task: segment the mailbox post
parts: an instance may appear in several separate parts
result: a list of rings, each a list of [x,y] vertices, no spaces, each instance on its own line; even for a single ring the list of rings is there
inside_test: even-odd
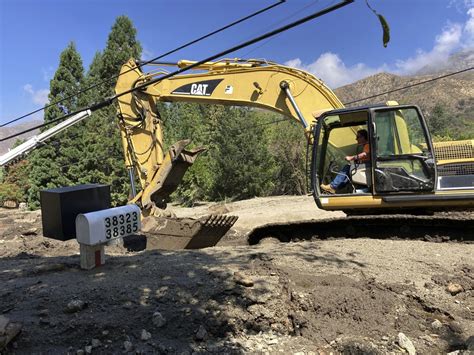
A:
[[[110,242],[138,232],[141,228],[140,208],[134,204],[124,206],[113,208],[77,215],[75,223],[76,227],[76,237],[80,247],[81,268],[86,269],[91,269],[105,263],[105,257],[104,246]]]

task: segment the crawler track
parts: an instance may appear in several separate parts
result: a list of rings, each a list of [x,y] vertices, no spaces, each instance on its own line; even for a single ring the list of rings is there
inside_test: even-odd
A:
[[[403,239],[422,240],[432,242],[453,242],[474,243],[474,219],[472,214],[443,214],[431,216],[396,215],[362,216],[353,216],[342,218],[303,222],[288,224],[271,224],[256,228],[248,236],[248,245],[254,245],[266,238],[275,238],[283,242],[318,239],[343,238]]]

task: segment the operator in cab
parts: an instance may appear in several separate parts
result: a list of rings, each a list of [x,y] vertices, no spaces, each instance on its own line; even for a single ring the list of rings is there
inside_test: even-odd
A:
[[[370,147],[368,139],[368,132],[364,129],[360,129],[356,135],[357,145],[362,148],[362,152],[358,154],[351,156],[346,156],[345,159],[348,162],[354,161],[360,163],[365,163],[370,162]],[[349,183],[350,179],[350,164],[347,164],[342,168],[330,184],[321,184],[320,186],[321,190],[328,193],[335,194],[337,190],[343,188]]]

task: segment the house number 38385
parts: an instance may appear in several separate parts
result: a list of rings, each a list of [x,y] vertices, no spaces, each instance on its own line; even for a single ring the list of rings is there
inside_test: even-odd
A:
[[[129,212],[131,213],[120,214],[104,218],[105,232],[106,239],[109,239],[121,237],[137,232],[139,228],[138,225],[138,221],[139,217],[137,212]]]

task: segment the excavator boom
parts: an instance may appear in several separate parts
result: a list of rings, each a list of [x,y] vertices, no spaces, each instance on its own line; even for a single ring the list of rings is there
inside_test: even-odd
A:
[[[119,108],[118,115],[126,164],[133,185],[136,174],[140,185],[140,191],[131,202],[139,204],[146,219],[144,226],[148,233],[156,236],[148,245],[158,248],[174,249],[185,248],[198,248],[215,245],[237,219],[232,216],[213,216],[200,220],[178,219],[165,216],[166,201],[179,184],[184,174],[204,148],[200,148],[190,151],[185,149],[189,141],[185,140],[176,143],[166,152],[164,152],[162,122],[156,107],[157,102],[170,102],[181,101],[255,107],[279,113],[299,122],[305,131],[307,138],[311,141],[311,129],[316,117],[325,111],[343,106],[333,92],[320,80],[306,72],[273,63],[254,61],[227,60],[205,63],[195,68],[198,72],[176,76],[159,81],[155,80],[166,73],[160,71],[144,75],[134,60],[130,60],[122,68],[116,87]],[[181,61],[175,65],[182,68],[195,62]],[[130,91],[137,86],[145,87],[143,90]],[[154,84],[144,85],[152,80]]]
[[[305,131],[308,139],[311,139],[311,126],[322,112],[343,106],[337,97],[323,82],[312,75],[303,71],[281,65],[259,61],[243,61],[224,60],[220,62],[207,63],[195,68],[200,72],[172,77],[147,86],[144,90],[131,92],[123,95],[118,99],[119,111],[119,119],[126,164],[127,168],[137,173],[142,190],[134,199],[147,209],[151,202],[161,206],[174,189],[158,187],[158,183],[167,179],[163,172],[167,171],[172,175],[178,168],[181,173],[171,179],[175,189],[184,173],[183,165],[190,167],[195,158],[203,149],[191,152],[180,149],[182,159],[165,158],[161,121],[155,102],[171,102],[180,101],[256,107],[277,112],[299,122]],[[144,74],[133,60],[129,60],[122,68],[116,87],[116,94],[121,94],[157,78],[165,72]],[[179,68],[194,62],[182,61],[176,64]],[[178,165],[177,161],[189,162]],[[173,161],[175,168],[169,168]]]

